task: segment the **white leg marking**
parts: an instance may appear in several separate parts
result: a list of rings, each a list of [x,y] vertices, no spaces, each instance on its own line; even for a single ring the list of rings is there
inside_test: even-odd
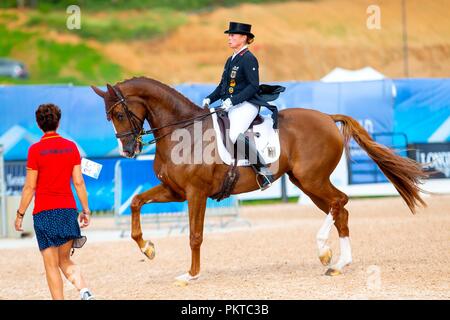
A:
[[[328,213],[322,225],[317,234],[316,238],[319,252],[319,256],[323,255],[329,248],[326,244],[326,242],[329,238],[329,234],[334,223],[333,217],[331,213]]]
[[[150,242],[148,241],[146,241],[145,245],[142,249],[141,247],[141,252],[144,253],[145,253],[148,248],[149,248],[150,244]]]
[[[352,258],[351,247],[349,237],[340,237],[340,255],[338,261],[333,267],[334,269],[343,270],[341,269],[352,262]]]
[[[197,280],[200,276],[200,274],[195,275],[197,276],[191,276],[189,273],[185,273],[175,278],[175,280],[182,282],[189,283],[191,281]]]

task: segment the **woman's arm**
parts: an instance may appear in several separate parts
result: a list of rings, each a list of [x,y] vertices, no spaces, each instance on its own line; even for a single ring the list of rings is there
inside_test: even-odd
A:
[[[81,171],[81,166],[76,164],[73,168],[72,176],[72,180],[78,197],[82,206],[83,213],[80,216],[80,220],[83,224],[81,226],[82,228],[88,226],[90,221],[90,213],[86,188],[84,180]]]
[[[89,210],[87,194],[85,183],[81,172],[81,166],[76,164],[73,168],[72,177],[73,183],[78,197],[82,206],[83,212],[88,212]]]
[[[23,216],[28,208],[31,201],[35,193],[36,186],[37,182],[38,172],[37,170],[28,169],[26,175],[25,183],[23,188],[22,193],[21,199],[17,214],[15,223],[15,227],[16,231],[23,231],[22,224]]]

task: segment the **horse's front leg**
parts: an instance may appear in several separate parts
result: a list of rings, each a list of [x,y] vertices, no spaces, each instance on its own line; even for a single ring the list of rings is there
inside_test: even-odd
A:
[[[206,208],[207,196],[201,192],[203,190],[196,190],[188,195],[189,220],[190,236],[191,258],[191,267],[189,272],[181,275],[176,278],[178,285],[187,285],[190,281],[198,279],[200,272],[200,249],[203,239],[203,235],[205,212]]]
[[[173,193],[171,189],[166,186],[161,184],[133,197],[131,205],[132,215],[132,226],[131,235],[138,245],[142,253],[144,253],[149,259],[153,259],[155,255],[155,251],[154,244],[150,241],[145,241],[142,236],[142,232],[140,218],[141,207],[145,204],[152,202],[178,202],[186,200]]]

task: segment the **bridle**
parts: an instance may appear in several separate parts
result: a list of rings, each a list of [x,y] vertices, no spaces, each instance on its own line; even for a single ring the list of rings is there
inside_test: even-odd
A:
[[[109,121],[112,119],[111,114],[114,109],[117,105],[121,104],[127,118],[131,127],[131,131],[115,134],[116,138],[121,138],[132,135],[136,141],[139,141],[139,138],[142,134],[142,127],[138,124],[144,121],[139,118],[139,117],[132,112],[129,108],[126,100],[120,91],[114,86],[112,86],[115,95],[120,99],[116,102],[106,111],[107,119]],[[137,119],[138,123],[135,123]]]
[[[140,123],[143,124],[145,119],[141,119],[129,109],[126,99],[122,94],[120,90],[114,86],[112,86],[115,95],[120,99],[110,106],[106,113],[108,121],[112,120],[111,119],[111,114],[115,107],[120,104],[124,111],[130,125],[131,130],[123,133],[118,133],[115,135],[118,139],[132,135],[135,142],[139,143],[143,146],[153,144],[172,133],[172,131],[158,137],[155,137],[151,140],[145,143],[142,139],[143,136],[153,134],[157,131],[168,127],[186,124],[180,128],[185,128],[193,124],[197,120],[203,121],[204,119],[213,114],[221,111],[222,110],[217,110],[188,119],[183,120],[156,128],[148,130],[144,130]]]

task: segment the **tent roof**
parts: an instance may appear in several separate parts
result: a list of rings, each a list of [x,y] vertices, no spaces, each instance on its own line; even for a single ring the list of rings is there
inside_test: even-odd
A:
[[[350,70],[337,67],[328,74],[321,79],[322,82],[343,82],[360,81],[381,80],[387,77],[381,73],[370,67],[366,67],[361,69],[355,70]]]

